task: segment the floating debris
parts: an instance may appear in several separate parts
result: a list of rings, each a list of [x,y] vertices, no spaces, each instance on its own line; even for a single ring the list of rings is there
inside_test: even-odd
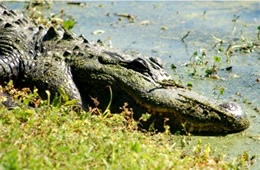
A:
[[[183,36],[181,40],[184,41],[189,35],[191,31],[187,31],[187,33]]]
[[[193,86],[191,82],[187,82],[187,87],[193,87]]]
[[[162,29],[160,30],[164,31],[168,30],[168,27],[164,26],[160,28]]]
[[[175,64],[171,64],[171,68],[172,70],[176,70],[177,66]]]
[[[103,30],[96,30],[91,33],[94,35],[100,35],[105,33],[105,31]]]
[[[219,79],[221,78],[216,74],[212,74],[210,77],[210,78],[218,80]]]
[[[240,78],[240,76],[236,74],[230,74],[230,76],[228,77],[235,78]]]
[[[99,4],[98,7],[100,8],[104,8],[106,6],[103,4]]]
[[[47,5],[49,9],[50,5],[51,7],[52,1],[53,0],[33,0],[35,1],[30,1],[29,4],[30,7],[37,7],[38,6],[42,7]]]
[[[67,2],[67,5],[73,5],[83,7],[88,7],[88,4],[83,2]]]
[[[251,135],[253,136],[249,136],[249,138],[257,140],[260,140],[260,135]]]
[[[260,107],[254,107],[253,110],[259,113],[260,113]]]
[[[115,15],[120,17],[123,18],[127,18],[129,22],[134,23],[132,22],[136,22],[136,18],[138,17],[128,14],[124,13],[115,13]]]
[[[206,10],[204,10],[203,13],[203,17],[207,16],[206,15]]]
[[[151,24],[151,21],[147,20],[144,20],[140,22],[139,25],[147,25]]]
[[[238,44],[232,45],[234,44],[229,44],[228,48],[227,49],[225,54],[228,56],[231,56],[229,55],[233,53],[237,50],[241,51],[239,52],[248,53],[255,51],[253,50],[260,47],[260,43],[256,42],[250,42],[248,43],[242,44]]]
[[[231,71],[232,70],[232,66],[228,66],[230,67],[226,67],[227,72],[228,71]]]

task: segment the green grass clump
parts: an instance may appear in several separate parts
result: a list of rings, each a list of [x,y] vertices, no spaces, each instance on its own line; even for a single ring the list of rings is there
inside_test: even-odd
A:
[[[56,98],[54,106],[50,101],[40,100],[37,95],[37,91],[32,92],[22,92],[16,91],[13,95],[25,105],[9,110],[1,104],[0,109],[0,169],[59,169],[63,168],[68,169],[186,169],[193,168],[197,169],[210,168],[237,169],[248,165],[248,160],[245,156],[238,158],[233,161],[227,162],[220,156],[213,156],[212,148],[208,145],[203,146],[200,141],[192,150],[187,150],[184,145],[178,147],[175,139],[173,135],[167,132],[163,133],[142,132],[137,129],[137,124],[132,118],[132,111],[125,105],[121,114],[116,114],[104,115],[100,112],[96,111],[97,107],[89,112],[85,112],[80,109],[75,109],[73,102],[63,101],[64,97]],[[28,108],[26,104],[34,105],[35,109]],[[190,136],[182,136],[184,140]],[[58,100],[62,104],[57,104]]]

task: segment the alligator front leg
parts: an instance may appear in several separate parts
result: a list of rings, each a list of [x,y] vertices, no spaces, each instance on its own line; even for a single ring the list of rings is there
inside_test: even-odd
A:
[[[46,89],[47,90],[50,90],[51,94],[55,94],[57,93],[59,88],[64,88],[65,92],[69,94],[70,99],[76,99],[78,100],[77,104],[81,106],[82,104],[81,97],[79,92],[73,80],[70,68],[64,61],[55,60],[55,58],[51,56],[52,57],[45,57],[39,58],[35,60],[30,60],[26,61],[25,66],[25,73],[21,83],[24,84],[26,81],[26,86],[29,82],[31,88],[32,87],[36,87],[40,90],[39,91],[44,93]],[[43,95],[45,94],[40,94]]]

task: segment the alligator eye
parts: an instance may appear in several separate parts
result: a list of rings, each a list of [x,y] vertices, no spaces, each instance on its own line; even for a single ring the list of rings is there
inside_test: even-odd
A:
[[[162,62],[159,58],[151,57],[149,58],[150,60],[151,61],[155,64],[161,68],[163,67]]]
[[[134,59],[132,62],[130,62],[128,66],[132,69],[139,72],[144,73],[142,72],[147,72],[149,71],[149,67],[147,63],[144,59],[140,58],[138,58]]]

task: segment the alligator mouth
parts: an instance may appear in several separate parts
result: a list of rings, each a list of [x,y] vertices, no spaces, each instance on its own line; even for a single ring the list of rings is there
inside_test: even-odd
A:
[[[222,134],[239,132],[248,128],[249,126],[249,122],[247,119],[239,120],[239,123],[238,121],[234,121],[232,126],[225,126],[225,123],[219,122],[194,122],[193,120],[182,117],[178,113],[174,112],[168,112],[170,111],[162,112],[161,108],[160,111],[156,110],[151,110],[146,107],[143,107],[148,110],[147,111],[153,115],[154,115],[154,119],[158,119],[157,118],[161,119],[163,118],[165,120],[162,120],[164,125],[169,125],[172,129],[174,131],[180,130],[182,131],[191,133],[196,134],[205,134],[203,133],[211,134],[211,133],[215,135],[218,134]]]
[[[189,133],[203,135],[221,135],[229,133],[234,133],[242,131],[248,128],[249,126],[249,120],[245,119],[238,121],[233,122],[231,126],[228,126],[221,122],[216,123],[212,122],[195,122],[190,119],[185,118],[180,116],[181,115],[175,112],[164,112],[156,110],[151,110],[147,112],[152,114],[151,119],[152,120],[146,121],[151,123],[149,124],[146,123],[146,126],[150,126],[151,124],[156,122],[161,125],[161,127],[157,125],[157,130],[162,131],[164,131],[164,125],[169,125],[172,133],[176,133],[174,132],[179,131],[186,133]],[[144,108],[148,110],[148,109],[144,107]]]
[[[218,105],[207,102],[201,101],[197,101],[198,99],[193,99],[199,103],[202,107],[189,112],[190,107],[188,109],[184,103],[183,106],[176,103],[187,102],[179,99],[180,98],[175,98],[175,104],[171,97],[167,99],[167,95],[166,94],[164,100],[151,104],[151,101],[145,102],[144,98],[140,99],[134,97],[135,102],[149,113],[153,115],[153,118],[164,119],[161,124],[166,124],[170,126],[173,131],[179,130],[183,130],[187,132],[198,134],[205,133],[209,134],[210,133],[215,134],[213,135],[220,134],[233,133],[241,131],[249,127],[249,121],[247,118],[246,114],[241,107],[234,103],[225,103]],[[212,112],[213,117],[206,118],[207,115],[200,115],[208,112]],[[196,108],[197,103],[192,103],[188,103]],[[169,93],[168,89],[166,89],[167,93]]]

